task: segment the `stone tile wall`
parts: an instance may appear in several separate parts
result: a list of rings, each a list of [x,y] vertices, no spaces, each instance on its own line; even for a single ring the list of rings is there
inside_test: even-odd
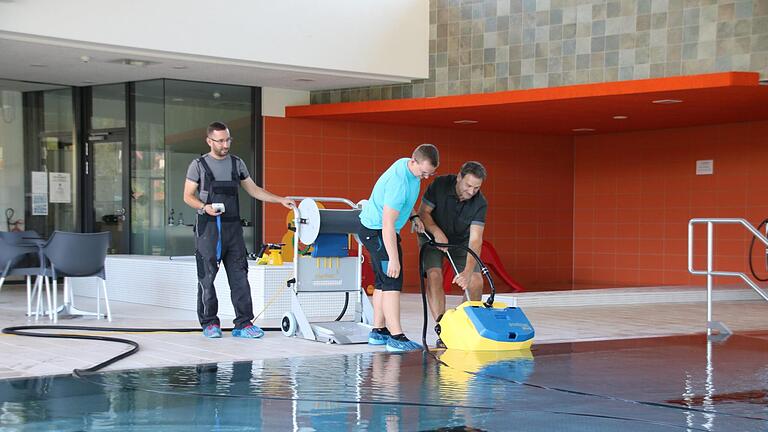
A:
[[[430,0],[429,78],[407,84],[311,92],[311,103],[324,103],[411,98],[494,92],[509,90],[731,71],[758,71],[762,78],[768,78],[768,0]]]

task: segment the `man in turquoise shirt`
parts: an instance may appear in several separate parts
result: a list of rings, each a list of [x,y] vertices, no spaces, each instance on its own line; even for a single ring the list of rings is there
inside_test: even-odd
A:
[[[397,160],[381,175],[374,187],[368,202],[364,205],[360,215],[359,237],[369,253],[371,262],[375,275],[375,289],[373,297],[374,317],[374,328],[369,335],[369,343],[375,345],[386,345],[388,351],[401,351],[421,349],[420,345],[408,339],[403,333],[400,323],[400,294],[403,282],[402,267],[402,254],[399,231],[409,220],[413,220],[418,231],[423,233],[423,224],[417,218],[413,208],[418,198],[420,181],[433,175],[439,163],[439,152],[433,144],[422,144],[416,148],[411,157]]]

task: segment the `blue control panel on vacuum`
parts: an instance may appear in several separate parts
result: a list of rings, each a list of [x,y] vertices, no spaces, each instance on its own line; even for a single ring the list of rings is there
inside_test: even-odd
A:
[[[522,342],[534,338],[534,330],[530,322],[520,308],[513,307],[509,307],[502,309],[492,308],[488,308],[480,306],[469,306],[464,309],[467,315],[481,336],[490,340],[510,342]]]

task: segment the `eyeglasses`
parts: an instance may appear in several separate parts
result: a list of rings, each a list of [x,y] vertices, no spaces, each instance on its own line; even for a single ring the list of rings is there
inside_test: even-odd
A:
[[[230,144],[233,142],[233,138],[229,137],[230,138],[217,139],[210,137],[206,137],[209,139],[217,143],[222,144],[226,143]]]

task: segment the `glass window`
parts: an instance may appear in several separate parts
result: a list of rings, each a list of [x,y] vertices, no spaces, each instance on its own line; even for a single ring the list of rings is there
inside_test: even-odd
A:
[[[122,83],[120,84],[102,85],[92,87],[92,105],[91,130],[122,128],[126,127],[126,85]]]
[[[0,227],[1,231],[23,230],[25,217],[24,183],[25,179],[24,154],[23,147],[24,139],[22,93],[6,83],[4,89],[0,90],[0,186],[0,207],[3,217]]]
[[[232,153],[244,160],[248,169],[252,173],[254,154],[252,130],[253,107],[250,87],[171,80],[158,80],[135,83],[135,150],[132,157],[132,252],[138,254],[169,255],[192,255],[194,251],[194,239],[192,228],[196,212],[183,202],[183,191],[187,169],[191,161],[210,150],[205,141],[207,125],[213,121],[221,121],[229,125],[233,140]],[[253,200],[241,189],[240,204],[240,217],[244,219],[244,233],[248,247],[254,242],[253,213]]]
[[[79,230],[78,193],[79,168],[78,161],[78,146],[75,138],[73,97],[71,88],[61,88],[57,86],[9,81],[0,81],[0,104],[2,112],[0,123],[0,205],[4,217],[0,226],[0,230],[35,230],[45,237],[55,230],[74,231]]]
[[[159,80],[137,82],[134,87],[135,110],[134,145],[131,164],[131,238],[132,252],[136,254],[159,255],[166,255],[165,235],[168,222],[165,199],[165,136],[164,113],[164,80]]]

